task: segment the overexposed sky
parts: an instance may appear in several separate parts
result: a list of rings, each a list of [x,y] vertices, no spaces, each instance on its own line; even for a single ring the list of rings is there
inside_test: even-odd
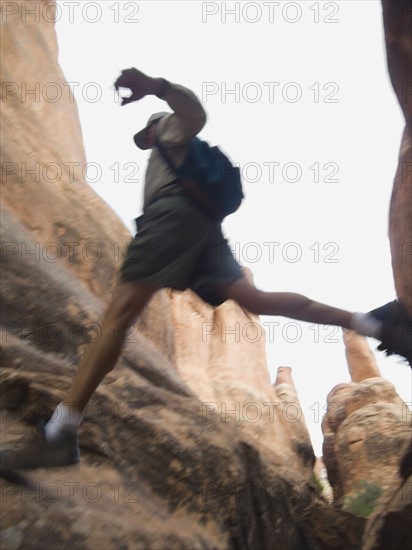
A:
[[[292,291],[349,310],[367,311],[395,298],[387,231],[389,203],[404,121],[387,74],[380,2],[374,0],[329,2],[280,2],[124,1],[76,2],[58,0],[59,61],[78,105],[88,163],[90,183],[133,232],[132,220],[140,214],[144,174],[148,153],[136,149],[132,138],[152,113],[169,107],[154,96],[121,108],[111,87],[122,69],[134,66],[152,76],[161,76],[191,88],[202,101],[209,119],[200,137],[219,145],[242,170],[246,199],[238,212],[224,220],[224,230],[239,262],[251,269],[257,286],[266,290]],[[290,365],[317,455],[321,454],[320,422],[327,394],[335,384],[349,380],[340,330],[279,318],[261,317],[267,329],[267,357],[273,378],[279,365]],[[396,360],[377,355],[382,375],[392,381],[405,401],[412,402],[410,369]]]

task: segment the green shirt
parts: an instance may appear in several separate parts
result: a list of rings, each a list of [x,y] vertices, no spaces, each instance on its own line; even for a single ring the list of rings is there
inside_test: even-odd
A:
[[[168,151],[169,156],[176,166],[182,166],[188,150],[188,144],[204,127],[206,120],[206,114],[200,101],[192,91],[180,85],[170,83],[162,98],[166,101],[173,112],[160,120],[158,124],[158,137],[162,144]],[[155,194],[166,185],[176,179],[176,175],[166,164],[157,149],[153,148],[149,159],[145,177],[144,200],[144,207],[148,205]]]

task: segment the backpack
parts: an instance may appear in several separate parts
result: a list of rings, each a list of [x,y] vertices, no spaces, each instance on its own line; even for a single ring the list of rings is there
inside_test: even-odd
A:
[[[189,151],[183,165],[178,168],[174,166],[162,145],[157,139],[156,145],[161,155],[170,168],[179,178],[186,193],[207,213],[217,220],[222,221],[224,217],[236,211],[239,207],[243,198],[242,184],[239,167],[235,167],[221,150],[216,146],[211,146],[206,142],[196,137],[191,140]]]

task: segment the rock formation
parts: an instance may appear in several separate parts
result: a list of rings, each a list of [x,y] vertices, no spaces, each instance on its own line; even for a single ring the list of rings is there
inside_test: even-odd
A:
[[[337,385],[327,397],[328,411],[323,420],[322,427],[324,435],[323,458],[334,493],[335,506],[361,517],[371,517],[366,526],[363,549],[373,549],[377,543],[381,549],[392,540],[390,548],[402,548],[408,539],[402,528],[412,508],[412,495],[407,493],[412,479],[406,480],[400,471],[400,462],[410,442],[412,421],[412,415],[407,405],[399,396],[390,382],[382,378],[365,338],[350,331],[345,331],[344,336],[351,382]],[[385,524],[388,533],[383,528],[388,505],[395,499],[395,505],[392,515],[388,514],[391,522],[398,520],[400,528],[395,535],[392,525]]]
[[[229,302],[213,310],[190,292],[180,293],[164,290],[155,296],[130,334],[117,368],[106,379],[86,409],[80,440],[83,461],[80,466],[29,472],[30,487],[1,480],[2,502],[1,547],[9,549],[51,547],[162,549],[183,548],[319,550],[358,549],[367,521],[344,504],[359,491],[359,482],[380,483],[383,495],[375,498],[377,510],[366,526],[365,548],[383,548],[394,519],[404,525],[405,504],[391,488],[405,479],[397,474],[399,456],[390,452],[390,444],[399,445],[405,440],[405,425],[398,423],[400,402],[391,385],[363,363],[369,354],[358,339],[347,345],[350,366],[355,355],[362,358],[363,370],[352,368],[352,383],[335,388],[330,398],[341,406],[325,417],[325,461],[339,506],[329,506],[313,476],[314,456],[289,367],[280,367],[275,384],[271,387],[264,355],[264,331],[258,319]],[[31,425],[48,416],[66,392],[86,343],[99,336],[99,321],[110,294],[129,234],[117,218],[83,180],[85,157],[76,106],[58,64],[52,1],[37,23],[33,17],[22,21],[21,8],[38,10],[39,1],[2,3],[2,10],[9,10],[2,28],[2,220],[2,386],[1,447],[27,436]],[[410,217],[397,208],[411,180],[398,171],[391,211],[392,253],[398,292],[407,304],[409,258],[403,263],[399,243],[405,243]],[[390,64],[390,52],[411,50],[396,34],[397,20],[392,21],[393,3],[383,2]],[[390,73],[397,91],[404,80],[396,67]],[[408,123],[403,146],[410,153],[410,114]],[[386,515],[378,512],[384,497],[389,504]],[[377,438],[379,429],[389,437]]]
[[[390,207],[389,230],[394,278],[398,296],[412,316],[412,88],[411,78],[412,66],[412,35],[411,31],[412,17],[412,8],[410,0],[382,0],[383,12],[383,17],[389,73],[394,90],[405,118],[405,127],[401,142],[398,167],[395,177]]]
[[[83,461],[79,467],[30,472],[31,489],[2,481],[2,548],[58,547],[119,548],[271,548],[276,538],[285,549],[308,548],[311,536],[302,513],[317,497],[313,482],[313,452],[297,399],[289,407],[287,383],[279,396],[270,384],[264,354],[264,334],[260,321],[229,302],[214,311],[191,293],[158,292],[129,336],[119,364],[103,383],[86,410],[80,440]],[[99,337],[99,322],[114,283],[121,258],[115,252],[123,249],[130,236],[113,213],[85,183],[82,170],[86,162],[76,107],[57,62],[57,46],[53,23],[43,18],[21,20],[22,1],[1,5],[9,11],[2,33],[2,179],[2,368],[2,447],[30,433],[30,425],[48,416],[67,390],[86,343]],[[222,327],[240,327],[240,341],[235,346],[222,343]],[[39,8],[39,2],[24,2],[26,10]]]
[[[394,277],[397,294],[409,313],[412,314],[412,95],[411,91],[412,57],[412,2],[408,0],[382,0],[383,13],[388,69],[394,90],[405,118],[405,127],[401,142],[398,166],[394,180],[389,219],[389,233]],[[409,431],[409,442],[406,447],[400,449],[401,460],[399,469],[402,480],[399,486],[395,485],[383,495],[375,513],[368,523],[364,538],[364,550],[392,548],[403,548],[410,543],[410,519],[412,515],[412,446],[411,435]],[[404,420],[410,422],[410,409],[405,409]],[[406,327],[405,338],[412,338],[410,327]]]

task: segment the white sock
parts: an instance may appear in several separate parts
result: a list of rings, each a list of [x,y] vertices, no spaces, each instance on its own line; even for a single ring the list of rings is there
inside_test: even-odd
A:
[[[44,428],[46,438],[50,443],[57,439],[61,431],[70,431],[75,432],[78,430],[82,417],[82,413],[72,407],[65,406],[62,401],[56,408],[52,416]]]
[[[371,315],[366,313],[355,312],[352,316],[351,324],[350,328],[356,332],[361,335],[377,338],[380,336],[382,328],[382,323],[377,319]]]

